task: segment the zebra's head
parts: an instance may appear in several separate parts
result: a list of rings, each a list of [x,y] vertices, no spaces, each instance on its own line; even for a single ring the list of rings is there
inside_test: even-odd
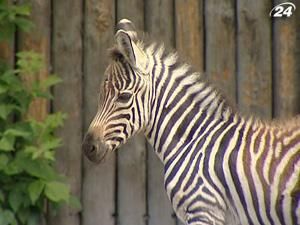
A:
[[[92,161],[98,163],[102,161],[108,153],[113,151],[135,134],[143,129],[148,120],[149,90],[149,82],[150,77],[147,71],[147,66],[148,62],[147,57],[137,38],[137,34],[132,23],[128,19],[123,19],[118,24],[117,31],[115,37],[116,45],[111,51],[111,61],[105,72],[105,80],[101,87],[102,93],[98,103],[98,110],[92,122],[84,139],[82,148],[86,156]]]

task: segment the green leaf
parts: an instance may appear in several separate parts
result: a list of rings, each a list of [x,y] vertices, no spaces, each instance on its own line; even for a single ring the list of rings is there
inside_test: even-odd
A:
[[[66,117],[66,114],[64,114],[60,112],[57,113],[46,116],[48,117],[45,120],[45,125],[50,128],[54,129],[58,127],[63,125],[63,122]]]
[[[55,169],[48,165],[46,160],[32,160],[31,158],[21,157],[18,160],[18,165],[20,165],[26,172],[32,176],[43,179],[48,181],[57,179],[58,177],[56,174]]]
[[[45,192],[46,196],[51,200],[55,202],[64,201],[68,201],[70,194],[70,188],[65,183],[54,181],[50,182],[48,182],[46,183]]]
[[[0,203],[2,203],[3,203],[5,199],[3,191],[0,189]],[[0,204],[0,205],[1,205],[2,204]]]
[[[2,84],[0,84],[0,95],[7,92],[8,88],[8,87]]]
[[[21,83],[19,77],[16,76],[14,71],[9,69],[7,71],[6,69],[2,75],[1,73],[1,79],[4,83],[5,84],[9,86],[7,87],[14,87],[12,88],[18,87],[17,91],[18,89],[19,91],[21,87]]]
[[[47,151],[43,153],[43,157],[46,159],[53,161],[55,160],[55,153],[52,151]]]
[[[31,155],[37,152],[38,152],[38,148],[35,146],[30,146],[32,145],[28,146],[25,146],[24,148],[24,152],[30,154]]]
[[[50,150],[52,150],[61,146],[61,139],[57,138],[53,138],[52,140],[48,140],[43,143],[42,144],[42,148],[47,151]]]
[[[4,119],[5,120],[6,120],[9,114],[14,110],[15,106],[11,104],[0,104],[0,118]]]
[[[45,186],[45,183],[40,180],[37,180],[29,184],[28,189],[29,196],[32,203],[34,204],[36,201],[40,196]]]
[[[29,16],[30,14],[31,9],[29,5],[27,4],[22,3],[24,4],[15,6],[14,7],[16,14],[18,14],[24,16]]]
[[[0,140],[0,151],[12,151],[14,150],[15,138],[15,137],[10,135],[7,135],[3,136]]]
[[[40,215],[36,212],[31,212],[28,218],[27,225],[38,225],[40,217]]]
[[[16,221],[16,220],[12,211],[8,210],[4,210],[4,211],[0,213],[0,224],[3,225],[10,225],[17,224]]]
[[[11,128],[6,130],[4,133],[4,135],[19,137],[23,137],[25,138],[30,136],[32,134],[27,130],[25,130],[20,127],[18,128],[20,129],[15,128]]]
[[[40,82],[42,83],[40,84],[43,89],[45,89],[57,84],[63,81],[62,80],[62,79],[57,76],[53,75],[51,76],[50,76],[45,80]]]
[[[9,157],[8,159],[7,155],[4,154],[0,154],[0,170],[4,169],[6,167],[9,160]]]
[[[13,36],[15,32],[16,31],[15,26],[14,24],[1,24],[0,26],[1,30],[0,35],[0,41],[4,40],[8,40],[12,38],[13,38]]]
[[[44,64],[43,63],[43,59],[41,55],[41,54],[38,53],[33,51],[22,51],[24,52],[19,52],[17,53],[18,61],[17,59],[17,64],[19,68],[19,72],[23,75],[30,75],[39,72],[42,68]]]
[[[26,220],[27,221],[30,214],[30,209],[28,208],[19,208],[21,209],[17,212],[17,216],[19,220],[20,220],[22,224],[26,224]]]
[[[15,23],[22,31],[27,32],[31,30],[34,26],[32,22],[24,18],[16,18],[15,21]]]
[[[9,203],[14,212],[17,212],[23,201],[23,196],[21,192],[19,191],[21,190],[13,190],[9,193],[8,200]]]
[[[80,201],[77,197],[73,196],[70,196],[69,201],[70,206],[75,209],[80,210],[82,210],[82,206]]]
[[[18,174],[22,172],[22,170],[18,164],[17,164],[15,160],[9,163],[8,164],[5,168],[4,171],[4,173],[10,176]]]

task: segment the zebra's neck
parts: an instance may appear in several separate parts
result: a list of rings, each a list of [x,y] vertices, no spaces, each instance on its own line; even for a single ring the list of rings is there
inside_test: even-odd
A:
[[[145,134],[148,140],[161,160],[165,163],[168,156],[176,153],[191,142],[200,135],[201,129],[208,124],[216,124],[220,121],[228,120],[233,115],[225,99],[215,89],[202,79],[200,74],[192,71],[190,66],[178,62],[176,55],[172,54],[164,57],[163,50],[158,49],[152,58],[151,79],[152,87],[150,101],[150,113],[148,125],[145,130]]]

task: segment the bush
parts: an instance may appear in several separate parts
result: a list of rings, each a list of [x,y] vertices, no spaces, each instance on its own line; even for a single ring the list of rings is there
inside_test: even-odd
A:
[[[41,55],[34,52],[19,52],[17,55],[16,69],[9,69],[3,62],[0,66],[0,224],[5,225],[26,224],[31,225],[38,224],[41,218],[46,212],[47,201],[51,205],[56,206],[62,203],[69,203],[79,207],[79,202],[70,193],[70,188],[64,181],[64,177],[58,174],[54,168],[55,156],[55,149],[61,145],[61,140],[54,135],[54,131],[60,126],[62,126],[65,115],[59,112],[50,114],[46,117],[44,121],[38,121],[28,115],[28,110],[31,103],[37,98],[52,99],[52,95],[46,90],[61,81],[58,77],[53,75],[42,81],[35,80],[30,86],[22,82],[26,76],[36,76],[43,67]],[[9,6],[6,1],[0,0],[0,22],[1,38],[11,38],[17,25],[21,30],[26,30],[31,26],[31,22],[27,20],[25,16],[29,15],[29,7],[25,5],[14,6]]]

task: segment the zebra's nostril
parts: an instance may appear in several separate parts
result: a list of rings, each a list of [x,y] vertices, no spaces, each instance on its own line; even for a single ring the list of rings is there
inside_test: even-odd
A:
[[[97,149],[97,147],[94,143],[94,139],[92,135],[88,133],[85,137],[83,141],[82,148],[83,150],[86,154],[95,153]]]
[[[94,153],[97,149],[96,145],[92,144],[90,148],[90,152],[93,153]]]

